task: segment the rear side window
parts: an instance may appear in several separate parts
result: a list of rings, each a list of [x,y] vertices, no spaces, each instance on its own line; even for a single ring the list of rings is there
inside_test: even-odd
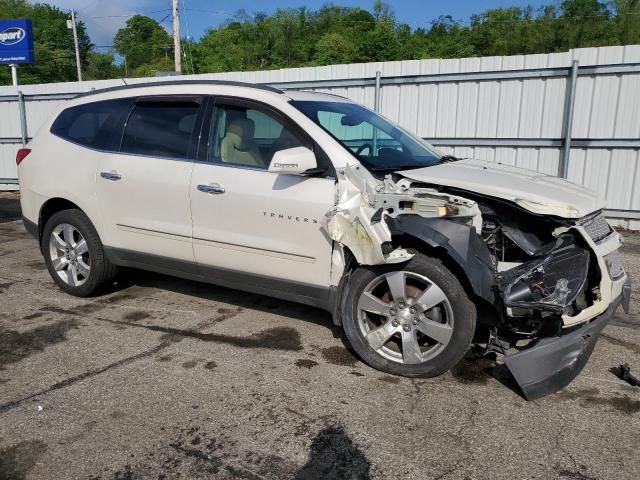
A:
[[[120,151],[126,153],[172,158],[187,158],[192,157],[193,135],[200,106],[199,102],[190,100],[162,101],[145,101],[137,102],[127,122]]]
[[[91,103],[65,109],[54,122],[50,131],[61,138],[89,147],[101,150],[118,150],[122,134],[122,127],[124,119],[128,111],[131,100],[125,98]]]

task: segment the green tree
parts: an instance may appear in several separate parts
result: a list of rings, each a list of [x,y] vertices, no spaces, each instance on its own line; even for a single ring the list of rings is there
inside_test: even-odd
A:
[[[151,75],[158,71],[173,69],[173,43],[171,38],[164,28],[154,19],[141,15],[136,15],[126,21],[126,26],[118,30],[114,39],[114,47],[118,53],[124,57],[129,76],[144,76]]]
[[[450,16],[441,16],[437,20],[432,22],[431,28],[424,35],[426,43],[426,58],[455,58],[477,56],[477,50],[471,41],[471,37],[469,29],[463,26],[457,21]]]
[[[124,76],[124,68],[120,65],[116,65],[114,55],[110,53],[104,53],[90,52],[88,59],[87,66],[83,76],[87,80],[97,80],[117,78]]]
[[[47,4],[30,4],[23,0],[0,0],[0,19],[30,19],[33,25],[35,54],[36,60],[34,64],[24,64],[20,66],[20,80],[21,84],[72,81],[77,80],[77,75],[74,44],[71,30],[67,28],[67,21],[69,14]],[[81,64],[83,69],[87,68],[92,45],[86,31],[84,23],[80,21],[77,26]],[[0,71],[0,84],[11,84],[11,75],[8,67],[2,67]]]
[[[616,45],[621,44],[617,26],[613,19],[613,13],[610,8],[609,4],[596,0],[563,0],[561,4],[561,13],[559,17],[556,46],[557,50],[567,50],[573,48],[593,47],[605,45]]]
[[[353,62],[356,55],[356,48],[354,44],[350,39],[339,33],[327,33],[318,40],[315,46],[315,51],[313,63],[319,65],[325,65],[347,63]]]
[[[539,8],[493,8],[473,16],[468,23],[444,15],[432,21],[429,27],[414,29],[398,20],[388,3],[379,0],[372,3],[370,10],[337,6],[328,4],[317,10],[298,8],[279,9],[271,15],[260,13],[253,15],[241,10],[229,21],[218,27],[209,29],[199,41],[183,41],[183,71],[190,73],[257,70],[327,64],[429,58],[447,58],[556,52],[583,47],[640,43],[640,0],[553,0]],[[71,32],[66,27],[67,14],[46,4],[32,4],[22,0],[0,0],[0,18],[31,18],[34,22],[38,64],[21,68],[23,81],[30,82],[74,80],[76,74]],[[159,22],[146,16],[136,15],[128,20],[125,27],[118,31],[113,42],[116,49],[126,62],[126,74],[133,76],[153,75],[160,70],[173,70],[173,42]],[[80,21],[79,28],[82,64],[87,79],[118,77],[123,74],[121,66],[115,64],[113,55],[94,52],[84,26]],[[9,82],[9,69],[0,69],[0,81]]]
[[[617,0],[614,4],[616,11],[618,20],[620,40],[622,44],[640,44],[640,0]]]

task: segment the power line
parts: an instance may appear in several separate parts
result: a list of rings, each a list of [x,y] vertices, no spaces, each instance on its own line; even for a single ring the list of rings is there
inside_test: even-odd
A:
[[[195,71],[193,59],[193,51],[191,43],[191,41],[188,41],[187,44],[189,52],[190,58],[191,72],[195,74]],[[186,31],[188,40],[190,37],[190,31],[188,23],[188,16],[186,12],[186,0],[183,0],[183,4],[185,12],[184,18],[185,22]],[[186,55],[188,49],[184,49]]]
[[[154,18],[150,16],[159,13],[164,13],[172,9],[163,9],[161,10],[156,10],[148,12],[137,12],[129,14],[123,15],[114,15],[92,16],[87,16],[83,15],[82,18],[87,19],[97,19],[120,18],[131,18],[139,15],[144,16],[148,16]]]
[[[520,23],[543,22],[557,22],[588,19],[599,18],[606,18],[610,20],[625,16],[636,16],[640,15],[640,12],[623,12],[621,13],[606,13],[589,15],[571,16],[549,17],[541,16],[528,18],[516,17],[509,20],[500,20],[484,17],[484,13],[475,15],[473,16],[478,17],[478,21],[474,23],[473,17],[468,20],[455,19],[452,17],[445,15],[438,18],[450,18],[460,26],[470,26],[487,23],[487,24],[500,23],[505,24]],[[436,22],[438,19],[431,22],[432,23]]]

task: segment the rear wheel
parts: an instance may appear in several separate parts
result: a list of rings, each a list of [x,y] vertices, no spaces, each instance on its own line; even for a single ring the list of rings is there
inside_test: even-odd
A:
[[[418,255],[402,267],[358,268],[351,277],[343,305],[343,323],[346,335],[351,345],[366,363],[382,371],[409,377],[432,377],[442,374],[457,364],[464,356],[470,346],[475,329],[476,315],[475,306],[454,274],[437,259]]]
[[[55,213],[46,223],[43,231],[42,242],[42,249],[47,267],[52,278],[61,289],[72,295],[83,297],[90,296],[102,289],[111,285],[116,273],[116,267],[110,263],[106,256],[97,232],[89,219],[81,210],[71,209]]]

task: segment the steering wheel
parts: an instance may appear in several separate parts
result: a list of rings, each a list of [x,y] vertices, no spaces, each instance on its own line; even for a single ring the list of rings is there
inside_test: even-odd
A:
[[[366,144],[362,144],[355,152],[356,156],[360,156],[363,151],[368,148],[372,153],[373,148],[371,144],[367,143]]]

